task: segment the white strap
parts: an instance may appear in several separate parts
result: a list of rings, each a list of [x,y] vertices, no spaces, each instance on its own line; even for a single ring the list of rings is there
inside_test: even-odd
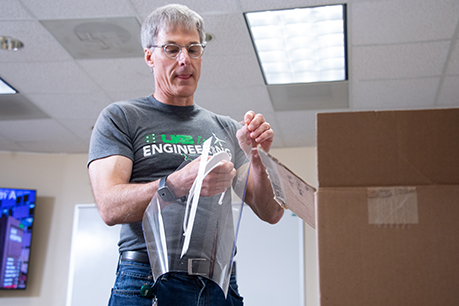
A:
[[[162,269],[165,271],[169,271],[168,262],[169,264],[167,253],[167,248],[166,237],[164,228],[164,224],[161,211],[160,203],[158,199],[157,200],[158,219],[160,235],[163,259],[165,259],[160,261],[160,262],[165,264],[165,268],[163,265]]]
[[[182,249],[181,258],[186,253],[189,247],[193,227],[195,219],[200,195],[202,186],[202,182],[205,176],[206,176],[216,167],[222,163],[222,161],[229,161],[230,159],[229,154],[223,151],[218,153],[213,156],[208,160],[208,155],[212,138],[211,136],[204,144],[203,151],[199,167],[198,174],[190,190],[189,195],[187,201],[185,214],[184,218],[183,227],[185,239],[184,244]],[[219,204],[221,204],[224,192],[220,198]],[[190,203],[192,200],[191,208],[191,212],[189,212],[190,208]],[[188,214],[190,215],[188,219]]]

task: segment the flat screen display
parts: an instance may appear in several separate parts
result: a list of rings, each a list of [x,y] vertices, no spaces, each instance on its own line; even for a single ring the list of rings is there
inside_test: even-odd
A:
[[[33,223],[34,219],[36,196],[36,190],[30,189],[0,188],[0,289],[4,289],[13,290],[26,288],[28,276]]]

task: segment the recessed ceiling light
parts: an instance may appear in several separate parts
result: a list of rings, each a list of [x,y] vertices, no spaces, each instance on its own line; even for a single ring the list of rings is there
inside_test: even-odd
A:
[[[21,41],[11,37],[5,36],[0,36],[0,48],[4,50],[16,51],[22,48],[24,45]]]
[[[17,91],[0,78],[0,94],[16,94],[17,92]]]
[[[244,13],[263,73],[267,85],[280,84],[303,83],[334,81],[342,81],[347,79],[345,42],[345,4],[317,7]]]

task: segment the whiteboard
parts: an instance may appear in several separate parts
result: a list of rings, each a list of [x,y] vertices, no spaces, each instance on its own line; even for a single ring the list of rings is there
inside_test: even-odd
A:
[[[66,306],[96,306],[107,305],[114,282],[117,264],[119,256],[117,244],[119,239],[120,225],[109,227],[102,220],[95,204],[83,204],[75,206],[74,213],[74,220],[71,247],[68,288],[67,293]]]
[[[304,306],[303,229],[303,221],[287,210],[279,223],[275,225],[270,225],[259,220],[248,206],[244,206],[238,240],[238,252],[235,258],[239,290],[247,306],[270,306],[279,305]],[[95,204],[75,205],[67,297],[66,306],[96,306],[107,305],[111,289],[114,283],[118,256],[117,243],[119,239],[120,226],[109,227],[101,219]]]
[[[261,221],[248,206],[244,206],[237,244],[237,254],[235,258],[239,291],[244,298],[245,306],[276,306],[280,305],[305,306],[304,263],[304,238],[303,231],[304,221],[287,209],[279,223],[272,225]]]

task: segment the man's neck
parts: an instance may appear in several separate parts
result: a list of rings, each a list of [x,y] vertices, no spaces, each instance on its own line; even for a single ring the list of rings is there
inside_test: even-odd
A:
[[[161,95],[162,94],[154,93],[153,96],[156,100],[162,103],[170,105],[179,106],[190,106],[194,104],[194,96],[185,97],[173,96],[170,97]]]

